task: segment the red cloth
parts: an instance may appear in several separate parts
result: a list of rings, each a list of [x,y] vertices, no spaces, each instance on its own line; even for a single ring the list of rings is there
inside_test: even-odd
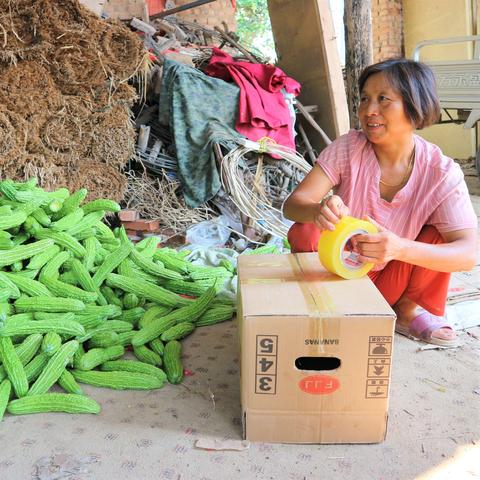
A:
[[[272,65],[257,64],[241,61],[236,61],[229,55],[217,48],[213,48],[213,52],[210,62],[205,71],[208,75],[228,81],[233,80],[240,87],[239,110],[236,126],[236,130],[251,140],[256,141],[265,136],[271,137],[279,144],[295,149],[295,144],[292,132],[290,113],[281,90],[282,88],[296,96],[300,93],[300,84],[292,78],[286,76],[282,70]]]
[[[440,316],[444,313],[450,277],[450,273],[434,271],[426,268],[394,260],[388,263],[383,270],[369,272],[369,276],[388,303],[392,306],[405,294],[405,296],[431,313]],[[306,224],[294,223],[288,233],[288,239],[293,253],[317,251],[317,246],[320,232],[314,224]],[[437,229],[431,226],[424,226],[415,241],[437,245],[444,242]]]

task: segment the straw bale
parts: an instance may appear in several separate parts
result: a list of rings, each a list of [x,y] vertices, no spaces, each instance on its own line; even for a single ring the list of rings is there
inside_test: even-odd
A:
[[[109,28],[104,31],[101,41],[102,52],[104,55],[104,61],[108,70],[116,77],[122,80],[126,79],[132,75],[131,69],[127,68],[131,63],[140,64],[144,56],[144,49],[143,44],[139,43],[135,36],[127,36],[123,34],[123,30],[116,24],[112,23]]]
[[[19,116],[14,114],[14,113],[4,109],[0,109],[0,158],[5,158],[5,159],[13,157],[17,151],[21,148],[22,141],[20,129],[26,125]]]
[[[43,185],[51,186],[50,177],[55,178],[54,175],[56,173],[51,170],[53,166],[48,161],[43,155],[35,155],[25,153],[14,160],[10,159],[2,163],[0,166],[0,177],[5,178],[14,178],[20,180],[25,180],[33,176],[37,176],[39,180],[43,180]]]
[[[54,115],[49,117],[42,126],[41,132],[41,136],[44,146],[52,150],[59,152],[71,152],[71,151],[81,147],[83,138],[82,123],[79,118],[69,114],[64,110]]]
[[[128,111],[122,106],[118,105],[106,112],[94,114],[92,122],[95,126],[92,131],[94,135],[90,147],[91,148],[90,155],[94,158],[102,158],[105,163],[119,167],[125,164],[135,153],[135,131],[133,122]]]
[[[62,95],[57,88],[48,69],[40,63],[30,60],[2,68],[0,63],[0,93],[1,105],[13,112],[20,114],[27,119],[31,116],[39,112],[52,111],[59,109],[62,104]]]
[[[52,75],[59,90],[66,95],[77,95],[81,93],[87,92],[91,89],[104,89],[109,87],[109,77],[102,64],[101,55],[96,46],[85,40],[81,36],[72,33],[64,36],[58,41],[64,44],[56,50],[49,59],[50,63],[49,67]]]
[[[83,187],[88,189],[89,193],[87,200],[95,198],[92,192],[98,193],[97,197],[107,197],[117,201],[123,199],[127,181],[126,177],[113,166],[98,162],[96,163],[85,163],[79,165],[77,179],[72,179],[72,184],[76,190]],[[81,183],[78,179],[82,179]]]
[[[119,200],[123,198],[126,182],[120,171],[134,154],[135,131],[130,116],[130,109],[137,97],[136,90],[126,83],[131,77],[145,75],[148,69],[148,55],[138,37],[119,22],[102,20],[74,0],[0,0],[0,178],[9,177],[21,180],[35,174],[43,188],[66,186],[71,190],[84,187],[90,190],[90,198],[109,197]]]
[[[91,99],[94,103],[95,110],[91,110],[102,112],[110,110],[115,105],[121,105],[125,107],[128,112],[129,110],[138,96],[136,90],[131,86],[126,83],[122,83],[110,89],[100,89],[92,93]]]
[[[0,30],[3,38],[0,39],[2,46],[0,53],[0,61],[13,64],[21,60],[26,60],[37,57],[48,52],[54,46],[45,38],[37,10],[30,5],[35,2],[28,2],[24,0],[15,1],[7,0],[0,0]]]

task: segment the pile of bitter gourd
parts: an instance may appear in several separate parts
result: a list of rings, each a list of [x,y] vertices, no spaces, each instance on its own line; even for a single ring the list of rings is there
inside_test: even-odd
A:
[[[117,389],[160,389],[166,381],[179,384],[183,377],[180,340],[199,326],[209,325],[232,318],[235,306],[219,299],[217,292],[225,280],[233,275],[234,266],[208,267],[194,265],[173,249],[158,248],[158,238],[152,237],[133,244],[122,227],[112,230],[102,221],[107,212],[117,212],[121,207],[111,200],[102,199],[85,202],[87,191],[82,189],[72,193],[63,188],[48,193],[37,186],[35,178],[21,184],[8,179],[0,183],[0,421],[6,410],[12,414],[58,411],[76,413],[97,413],[101,410],[97,402],[83,394],[79,383]],[[133,355],[124,356],[125,350],[131,348]]]

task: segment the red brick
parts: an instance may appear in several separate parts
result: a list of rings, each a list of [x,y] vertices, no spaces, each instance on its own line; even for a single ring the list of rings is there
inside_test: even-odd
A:
[[[231,3],[230,0],[218,0],[215,2],[198,7],[176,14],[181,19],[196,22],[201,25],[220,25],[223,20],[228,24],[229,29],[236,30],[236,15]],[[175,3],[177,7],[191,2],[191,0],[176,0]]]
[[[121,222],[126,222],[139,220],[140,219],[140,215],[138,211],[134,210],[120,210],[122,211],[118,212],[118,216]]]
[[[158,220],[139,220],[133,221],[122,222],[124,227],[128,230],[145,231],[154,231],[158,230],[160,226]]]

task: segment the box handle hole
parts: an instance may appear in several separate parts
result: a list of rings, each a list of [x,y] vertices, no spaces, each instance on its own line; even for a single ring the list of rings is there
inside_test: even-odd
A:
[[[298,357],[295,361],[295,365],[297,369],[302,370],[317,371],[330,370],[334,370],[339,368],[341,364],[341,360],[336,357]]]

